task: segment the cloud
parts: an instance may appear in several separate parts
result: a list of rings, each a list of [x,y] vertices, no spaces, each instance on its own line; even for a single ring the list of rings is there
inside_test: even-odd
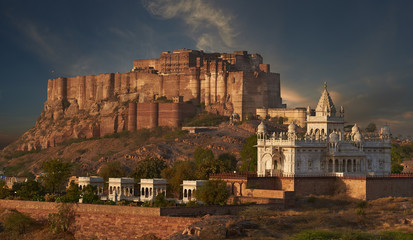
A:
[[[218,9],[209,2],[201,0],[156,0],[152,1],[148,0],[142,0],[143,4],[150,14],[166,19],[178,18],[183,20],[190,28],[189,32],[191,37],[195,40],[197,49],[208,51],[223,51],[233,49],[235,44],[234,40],[237,34],[233,27],[234,25],[234,16],[229,12]]]
[[[307,97],[302,96],[301,94],[289,88],[284,86],[281,90],[281,96],[283,100],[284,103],[286,103],[288,108],[295,107],[305,107],[309,105],[313,105],[310,103],[314,103],[315,102]]]
[[[403,118],[408,119],[413,119],[413,111],[409,111],[402,114]]]

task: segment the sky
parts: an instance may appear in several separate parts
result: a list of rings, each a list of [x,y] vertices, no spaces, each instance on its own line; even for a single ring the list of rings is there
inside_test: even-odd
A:
[[[316,0],[312,1],[220,0],[140,0],[106,1],[100,0],[43,1],[0,0],[0,144],[15,139],[34,125],[43,108],[47,95],[47,80],[61,76],[87,75],[112,72],[126,72],[130,70],[134,59],[158,58],[161,52],[183,48],[203,50],[207,52],[231,52],[244,49],[250,53],[259,53],[271,67],[271,71],[281,73],[281,95],[288,107],[315,107],[323,89],[323,83],[327,82],[329,91],[337,108],[344,106],[346,123],[364,126],[373,121],[378,126],[389,125],[393,135],[413,136],[413,1],[350,1]]]

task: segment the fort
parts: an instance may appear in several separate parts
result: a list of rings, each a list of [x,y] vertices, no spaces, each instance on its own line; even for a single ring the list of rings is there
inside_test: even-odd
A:
[[[179,127],[185,118],[192,116],[196,113],[195,106],[205,106],[206,111],[228,116],[236,114],[242,119],[249,115],[256,115],[256,108],[266,108],[270,109],[285,108],[280,97],[280,74],[270,72],[270,64],[264,64],[260,54],[250,54],[246,51],[236,51],[230,54],[224,53],[206,53],[202,51],[185,49],[179,49],[172,52],[162,52],[159,58],[154,59],[134,60],[131,71],[123,73],[108,73],[96,75],[69,77],[60,77],[48,80],[47,91],[47,100],[44,104],[44,109],[34,128],[24,134],[17,149],[24,151],[35,149],[52,147],[59,143],[75,138],[85,138],[98,137],[118,132],[160,126]]]

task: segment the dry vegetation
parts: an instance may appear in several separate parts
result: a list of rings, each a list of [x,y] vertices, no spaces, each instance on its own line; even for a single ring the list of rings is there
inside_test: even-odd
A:
[[[413,198],[386,198],[365,202],[352,199],[342,196],[309,197],[298,199],[294,209],[283,210],[265,209],[253,205],[236,216],[207,216],[202,221],[191,226],[197,231],[190,239],[309,239],[326,239],[371,240],[375,239],[388,240],[396,239],[405,240],[413,239]],[[189,239],[185,235],[175,234],[171,239]]]
[[[21,213],[14,210],[0,209],[0,239],[5,240],[42,240],[46,239],[73,240],[75,239],[72,233],[66,232],[53,233],[50,231],[50,227],[47,221],[37,221],[24,214]]]

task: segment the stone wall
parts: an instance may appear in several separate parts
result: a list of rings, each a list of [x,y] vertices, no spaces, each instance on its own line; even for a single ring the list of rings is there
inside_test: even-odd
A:
[[[136,239],[145,234],[152,233],[161,238],[164,238],[176,232],[184,231],[185,227],[199,220],[198,218],[161,216],[161,209],[157,208],[149,208],[121,206],[95,205],[89,204],[78,204],[76,208],[75,230],[75,235],[76,239],[126,239]],[[30,201],[0,200],[0,208],[15,209],[39,220],[46,220],[49,213],[57,212],[56,203]]]
[[[293,122],[299,126],[301,127],[305,127],[306,125],[306,109],[304,108],[288,109],[290,108],[257,108],[256,111],[256,115],[261,117],[259,118],[266,118],[266,116],[268,116],[272,118],[278,117],[282,117],[288,120],[284,121],[285,124],[289,124]]]
[[[413,197],[413,175],[410,177],[395,177],[385,178],[387,177],[381,178],[379,177],[366,179],[366,199],[369,200],[385,197],[393,196],[396,197]]]
[[[73,138],[82,138],[97,137],[128,130],[132,131],[139,128],[155,126],[165,126],[177,127],[184,117],[180,114],[184,112],[179,105],[179,115],[175,110],[166,108],[152,109],[155,99],[165,96],[168,100],[178,96],[183,96],[183,102],[189,101],[196,105],[205,102],[205,110],[210,112],[229,116],[234,113],[238,113],[242,119],[251,114],[255,114],[255,109],[260,107],[271,108],[278,108],[283,107],[282,100],[280,96],[280,74],[270,72],[270,65],[262,63],[264,59],[258,54],[249,54],[245,51],[237,51],[231,54],[221,53],[206,53],[202,51],[179,49],[172,52],[163,52],[158,59],[135,60],[131,71],[123,73],[109,73],[94,75],[71,77],[61,77],[48,80],[47,91],[47,100],[44,105],[44,110],[36,123],[36,126],[21,137],[22,143],[18,146],[19,150],[27,151],[35,149],[52,147],[61,142],[67,141]],[[141,109],[128,105],[130,102],[144,104]],[[152,114],[162,114],[160,118]],[[142,116],[145,111],[150,115]],[[137,119],[133,118],[136,111]]]
[[[180,127],[182,123],[185,119],[193,116],[196,114],[196,110],[195,106],[189,103],[161,103],[153,102],[151,103],[130,103],[129,106],[128,126],[129,126],[128,130],[131,131],[138,129],[147,128],[151,128],[159,126],[165,126],[169,127],[174,128]]]
[[[213,179],[221,179],[227,182],[227,186],[231,189],[232,196],[237,196],[257,198],[273,198],[286,199],[287,194],[293,193],[298,196],[317,195],[324,195],[345,194],[353,198],[365,200],[372,200],[383,197],[413,197],[413,175],[404,174],[400,175],[392,175],[383,177],[349,176],[344,177],[326,176],[290,177],[242,177],[236,178],[235,175],[230,178],[224,174],[220,178],[218,174],[213,176]]]
[[[120,73],[112,73],[64,78],[48,79],[48,95],[44,110],[54,108],[55,102],[66,99],[77,104],[79,110],[89,109],[97,102],[118,98],[123,102],[139,99],[140,102],[148,102],[159,96],[165,96],[170,99],[176,96],[183,96],[184,101],[191,101],[197,104],[204,101],[206,105],[218,104],[224,109],[216,109],[223,114],[238,113],[242,117],[249,113],[255,113],[256,107],[281,107],[280,88],[280,74],[270,72],[269,64],[262,64],[262,57],[257,54],[249,54],[245,51],[228,54],[206,53],[199,51],[182,49],[171,52],[163,52],[159,59],[134,60],[132,72]],[[237,106],[231,106],[237,101]]]

